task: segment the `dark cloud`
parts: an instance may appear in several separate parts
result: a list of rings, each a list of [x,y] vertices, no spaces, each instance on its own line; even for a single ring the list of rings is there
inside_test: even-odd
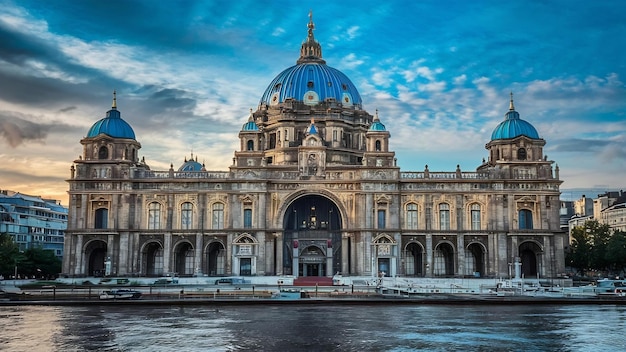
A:
[[[20,117],[19,114],[5,111],[0,111],[0,136],[2,136],[10,146],[14,148],[29,141],[39,141],[45,139],[50,129],[49,125],[33,123]]]
[[[29,58],[38,57],[46,57],[50,55],[51,51],[54,51],[45,41],[12,31],[1,26],[2,22],[0,22],[0,44],[0,58],[8,62],[20,65]]]
[[[594,139],[586,139],[570,138],[572,139],[567,139],[551,141],[553,145],[550,149],[557,152],[570,152],[574,153],[585,152],[596,152],[601,149],[608,145],[610,142],[606,140]]]
[[[74,83],[59,79],[42,77],[27,76],[0,70],[0,88],[2,100],[21,105],[37,107],[46,107],[53,111],[58,111],[64,113],[74,110],[78,106],[90,105],[97,106],[102,105],[106,107],[111,101],[113,87],[124,89],[130,84],[100,75],[95,75],[93,80],[82,83]]]
[[[67,112],[72,111],[77,109],[76,106],[70,106],[68,107],[59,109],[59,112]]]
[[[0,135],[13,149],[22,144],[33,142],[40,142],[45,140],[50,132],[58,132],[79,131],[78,127],[68,125],[61,123],[39,123],[33,122],[36,118],[16,112],[4,111],[0,111]]]
[[[11,180],[17,183],[23,184],[40,183],[56,183],[62,186],[65,177],[60,177],[52,176],[45,172],[38,174],[31,170],[26,172],[19,171],[14,169],[4,168],[2,171],[3,181]]]
[[[180,109],[188,111],[192,109],[196,106],[196,100],[185,97],[190,94],[184,90],[176,89],[163,89],[153,93],[148,99],[153,103],[163,109]]]

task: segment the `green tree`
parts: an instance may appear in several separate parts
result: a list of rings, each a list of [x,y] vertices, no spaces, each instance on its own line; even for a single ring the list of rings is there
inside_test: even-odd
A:
[[[600,224],[597,220],[587,221],[585,224],[586,231],[590,234],[591,244],[591,267],[598,270],[608,270],[610,266],[607,256],[609,239],[611,238],[612,232],[608,224]]]
[[[621,231],[615,231],[611,237],[608,242],[606,259],[610,263],[610,267],[613,271],[618,273],[623,272],[626,266],[626,233]]]
[[[25,259],[21,265],[23,273],[31,278],[33,276],[38,277],[45,277],[56,276],[61,270],[61,260],[56,256],[52,250],[46,250],[40,247],[34,247],[25,251],[24,254]]]
[[[591,268],[591,258],[590,254],[591,250],[591,242],[589,233],[586,230],[585,226],[577,226],[571,230],[572,240],[569,253],[567,253],[567,261],[569,265],[577,269],[581,273]]]
[[[7,233],[0,233],[0,274],[7,278],[14,274],[16,265],[19,265],[24,258],[23,254],[20,253],[18,245],[14,242],[11,236]]]

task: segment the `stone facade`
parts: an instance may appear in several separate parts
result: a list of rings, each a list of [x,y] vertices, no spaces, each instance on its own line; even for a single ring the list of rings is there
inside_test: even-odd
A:
[[[545,141],[530,133],[499,135],[487,143],[488,159],[474,171],[432,172],[427,165],[423,171],[401,172],[389,147],[390,134],[377,116],[362,109],[360,99],[342,74],[331,72],[327,81],[308,80],[303,97],[287,96],[281,83],[273,80],[258,107],[238,134],[241,142],[228,171],[205,171],[204,166],[156,171],[136,156],[141,144],[133,138],[107,131],[82,139],[83,155],[74,162],[69,181],[70,205],[68,229],[65,238],[64,274],[72,276],[109,275],[157,276],[174,273],[181,276],[264,275],[331,276],[336,273],[364,276],[391,275],[427,277],[508,277],[514,262],[522,262],[522,272],[528,277],[555,277],[564,271],[564,248],[568,236],[559,227],[559,175],[542,151]],[[312,36],[312,22],[297,65],[287,70],[328,68],[321,58],[321,48]],[[342,85],[344,93],[327,93],[333,78]],[[512,104],[505,118],[520,119]],[[115,102],[108,116],[120,118]]]

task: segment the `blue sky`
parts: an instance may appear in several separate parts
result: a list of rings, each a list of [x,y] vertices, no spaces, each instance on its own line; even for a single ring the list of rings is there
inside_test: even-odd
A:
[[[509,107],[509,93],[513,91],[516,110],[538,130],[540,137],[546,139],[545,154],[559,165],[563,188],[623,189],[626,172],[626,31],[625,1],[435,1],[245,1],[78,1],[0,0],[0,188],[60,199],[67,205],[69,168],[82,152],[80,142],[90,127],[110,109],[113,90],[117,90],[118,106],[123,118],[132,125],[142,148],[139,153],[153,169],[166,170],[172,162],[176,169],[191,152],[211,170],[227,170],[239,143],[237,134],[273,77],[296,62],[301,44],[306,36],[309,9],[313,11],[316,39],[321,43],[327,64],[344,72],[360,90],[365,109],[373,114],[375,109],[391,134],[390,148],[395,150],[402,171],[421,171],[427,163],[431,171],[454,171],[458,163],[464,171],[472,171],[488,156],[484,146]]]

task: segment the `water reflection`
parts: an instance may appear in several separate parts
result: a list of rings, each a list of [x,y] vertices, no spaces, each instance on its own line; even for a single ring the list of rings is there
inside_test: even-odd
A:
[[[7,351],[246,351],[369,351],[373,350],[402,351],[420,350],[435,351],[463,350],[468,351],[494,350],[507,351],[573,351],[626,350],[626,307],[618,306],[436,306],[353,306],[321,305],[317,306],[270,305],[238,307],[125,307],[40,307],[34,306],[4,307],[0,313],[0,350]]]

